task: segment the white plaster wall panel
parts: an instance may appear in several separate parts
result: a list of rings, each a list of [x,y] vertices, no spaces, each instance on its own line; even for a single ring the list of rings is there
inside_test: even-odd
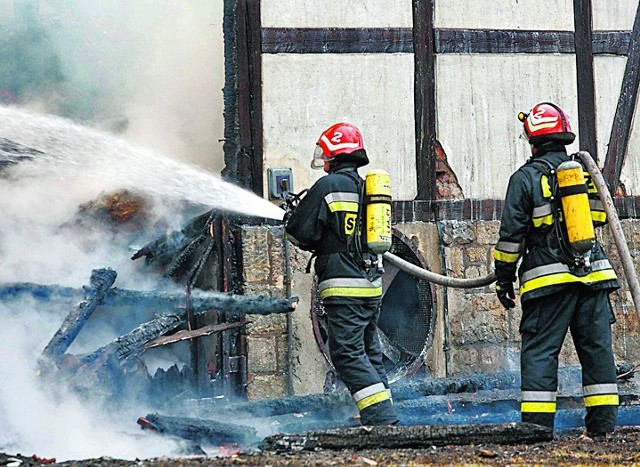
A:
[[[442,55],[437,57],[436,65],[437,105],[437,136],[447,154],[450,165],[456,173],[466,198],[504,198],[510,175],[530,157],[529,145],[522,135],[522,125],[517,118],[518,111],[527,111],[538,102],[550,100],[562,106],[570,116],[573,130],[578,132],[575,59],[573,55],[513,55],[503,54],[497,55],[482,54],[478,55]],[[577,150],[577,142],[569,146],[569,150]]]
[[[519,0],[482,0],[466,1],[435,0],[434,23],[437,28],[503,29],[546,30],[574,30],[573,0]]]
[[[347,121],[358,126],[363,133],[364,143],[371,163],[361,170],[361,175],[374,168],[388,170],[392,178],[392,194],[395,200],[412,200],[416,195],[413,59],[413,54],[278,54],[263,56],[263,114],[265,167],[291,167],[294,172],[294,189],[298,191],[309,186],[325,172],[310,169],[313,151],[321,132],[336,122]]]
[[[342,0],[262,0],[261,5],[261,19],[263,27],[295,27],[299,28],[332,27],[412,27],[412,0],[350,0],[346,2]]]
[[[592,8],[593,26],[594,30],[630,30],[632,29],[638,4],[638,0],[592,0]]]
[[[609,142],[614,117],[618,101],[626,63],[626,57],[608,56],[603,57],[595,57],[594,64],[594,69],[596,92],[597,136],[599,162],[600,168],[604,164]],[[627,194],[636,196],[640,194],[640,129],[638,125],[640,118],[640,108],[636,105],[635,113],[624,165],[621,174],[621,179],[627,190]]]

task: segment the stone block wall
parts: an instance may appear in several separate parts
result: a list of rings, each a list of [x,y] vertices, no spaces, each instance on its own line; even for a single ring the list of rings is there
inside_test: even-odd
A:
[[[521,313],[520,306],[506,311],[496,298],[494,284],[483,288],[467,289],[446,288],[432,284],[435,289],[436,324],[433,345],[425,360],[428,374],[438,377],[519,370],[520,335],[518,330]],[[394,225],[426,259],[428,270],[454,277],[465,278],[483,277],[493,270],[493,250],[498,239],[499,221],[455,221],[409,222]],[[247,327],[248,363],[248,394],[251,399],[285,396],[291,383],[287,378],[288,365],[287,317],[283,315],[249,317],[254,322]],[[310,255],[292,246],[290,254],[293,295],[300,298],[298,309],[292,315],[292,380],[295,394],[320,392],[328,367],[316,345],[309,318],[312,275],[303,272]],[[245,287],[245,294],[286,296],[284,248],[281,227],[244,227],[242,237]],[[613,326],[616,361],[637,363],[640,358],[640,322],[624,277],[618,253],[608,228],[598,229],[598,236],[609,253],[610,259],[624,286],[610,296],[617,321]],[[623,228],[637,271],[640,267],[640,220],[623,220]],[[579,364],[569,335],[559,359],[562,366]]]
[[[287,344],[287,317],[283,313],[264,316],[256,315],[247,315],[247,319],[253,322],[246,327],[247,361],[247,397],[252,400],[279,397],[287,394],[288,383],[287,378],[288,363]],[[242,240],[244,284],[244,294],[249,295],[260,295],[284,297],[286,293],[285,286],[285,260],[282,229],[271,227],[255,227],[249,226],[242,229]]]
[[[448,375],[457,375],[519,369],[519,357],[520,337],[518,329],[521,316],[521,306],[506,311],[496,298],[494,285],[481,289],[447,289],[447,298],[440,311],[447,318],[442,330],[447,334],[449,346],[446,362]],[[441,240],[444,252],[444,269],[447,275],[468,278],[483,276],[493,269],[493,250],[498,239],[499,221],[443,221],[441,227]],[[610,296],[617,322],[613,326],[616,362],[637,362],[640,357],[640,323],[623,272],[618,253],[609,229],[603,228],[598,230],[598,236],[608,253],[611,261],[624,286]],[[630,251],[635,260],[636,271],[640,266],[640,245],[639,220],[623,220],[623,227]],[[579,363],[569,333],[560,356],[560,366],[575,365]]]

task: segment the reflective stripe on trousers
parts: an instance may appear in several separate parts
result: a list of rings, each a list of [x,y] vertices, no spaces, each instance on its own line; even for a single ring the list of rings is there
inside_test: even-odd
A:
[[[585,407],[610,406],[619,406],[619,397],[617,384],[593,384],[595,385],[584,386],[583,389]]]
[[[556,404],[557,392],[553,391],[522,391],[521,412],[526,413],[556,413]]]
[[[390,400],[390,390],[387,389],[383,383],[377,383],[360,390],[353,394],[354,401],[356,402],[357,406],[360,411],[368,407],[386,400]]]

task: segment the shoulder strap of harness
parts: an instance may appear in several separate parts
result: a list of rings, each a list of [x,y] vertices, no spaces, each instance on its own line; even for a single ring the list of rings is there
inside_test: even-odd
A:
[[[334,172],[348,177],[355,181],[358,192],[358,212],[356,218],[356,224],[353,232],[349,236],[347,243],[347,251],[352,252],[355,248],[355,252],[365,266],[366,267],[365,259],[363,255],[362,238],[362,220],[365,216],[364,207],[365,182],[352,170],[348,169],[343,169]]]

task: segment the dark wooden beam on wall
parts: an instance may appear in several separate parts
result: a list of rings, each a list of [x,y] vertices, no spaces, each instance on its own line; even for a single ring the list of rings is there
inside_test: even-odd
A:
[[[615,193],[618,186],[623,165],[626,157],[628,144],[637,101],[638,87],[640,83],[640,3],[636,12],[633,29],[631,33],[629,51],[620,93],[609,140],[609,144],[602,174],[609,184],[611,192]]]
[[[592,0],[574,0],[574,14],[575,30],[574,37],[576,61],[578,100],[579,148],[590,153],[594,160],[598,161],[597,144],[594,72],[593,57],[592,16]]]
[[[412,28],[262,28],[262,52],[267,54],[288,53],[414,53],[413,34]],[[495,53],[575,53],[574,33],[570,31],[485,30],[434,28],[434,46],[436,54]],[[627,55],[630,41],[630,32],[622,31],[598,31],[592,33],[592,48],[594,54]]]
[[[435,150],[436,128],[435,54],[433,16],[434,9],[433,0],[413,0],[413,21],[414,71],[414,98],[416,153],[417,200],[436,200],[436,154]]]
[[[262,134],[263,136],[262,113],[261,41],[260,0],[238,0],[234,13],[235,28],[231,31],[236,70],[235,83],[231,83],[231,91],[236,93],[235,105],[237,110],[233,116],[233,123],[224,123],[231,128],[225,130],[225,161],[226,165],[223,175],[241,186],[262,196],[263,190]],[[225,84],[225,98],[228,90]]]
[[[271,54],[284,53],[298,53],[302,54],[319,53],[413,53],[413,47],[412,28],[273,28],[263,28],[262,33],[262,52]]]
[[[453,29],[436,29],[436,53],[452,53],[456,54],[465,53],[574,53],[573,33],[568,31],[538,31],[516,30],[487,30]]]
[[[247,38],[250,52],[249,56],[250,86],[250,105],[251,133],[252,146],[251,163],[251,189],[259,195],[263,196],[263,174],[264,170],[263,155],[263,127],[262,92],[262,69],[261,46],[261,17],[260,0],[247,0],[247,15],[248,33]]]

